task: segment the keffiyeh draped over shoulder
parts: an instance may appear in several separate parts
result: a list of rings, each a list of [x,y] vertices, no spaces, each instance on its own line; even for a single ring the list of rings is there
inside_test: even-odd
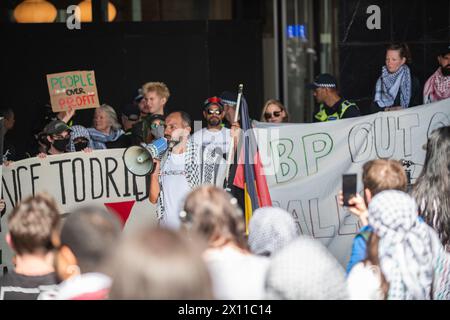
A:
[[[450,76],[444,76],[440,67],[436,71],[427,81],[424,87],[424,91],[423,95],[425,104],[434,102],[450,98]]]
[[[374,100],[379,106],[383,108],[388,107],[392,107],[394,103],[400,89],[400,104],[403,108],[407,108],[410,104],[412,87],[411,86],[411,75],[410,70],[408,66],[404,64],[400,67],[398,71],[394,73],[390,73],[385,65],[382,68],[382,73],[376,84],[376,91]]]
[[[388,299],[410,300],[415,299],[446,299],[450,298],[449,260],[434,230],[418,218],[416,201],[405,193],[400,191],[390,190],[377,194],[369,204],[369,223],[380,238],[378,252],[381,269],[389,284]]]
[[[107,142],[111,142],[116,141],[123,133],[124,135],[124,131],[120,129],[111,129],[110,133],[108,134],[101,132],[94,128],[89,128],[87,129],[90,135],[94,150],[95,149],[105,149],[107,148],[105,143]]]
[[[184,157],[185,161],[186,180],[191,190],[203,184],[215,184],[217,177],[217,167],[218,159],[222,157],[219,153],[214,154],[205,152],[202,156],[202,148],[191,139],[190,137],[187,144],[187,150]],[[157,219],[160,220],[165,213],[164,198],[164,191],[162,187],[162,180],[161,175],[159,176],[160,192],[157,205]],[[169,152],[166,152],[161,159],[161,167],[162,169],[169,155]]]

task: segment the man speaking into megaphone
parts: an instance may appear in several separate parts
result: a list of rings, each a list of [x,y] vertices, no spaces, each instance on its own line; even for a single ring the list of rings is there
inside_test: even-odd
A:
[[[217,159],[212,155],[202,157],[201,147],[192,140],[190,135],[192,128],[191,120],[189,115],[182,111],[177,111],[169,114],[166,118],[164,135],[168,142],[169,148],[167,152],[162,156],[161,160],[154,159],[155,168],[151,175],[149,201],[157,206],[158,217],[160,225],[177,230],[180,226],[180,221],[179,214],[182,208],[184,199],[189,192],[195,188],[203,184],[215,184],[217,172],[216,167]]]

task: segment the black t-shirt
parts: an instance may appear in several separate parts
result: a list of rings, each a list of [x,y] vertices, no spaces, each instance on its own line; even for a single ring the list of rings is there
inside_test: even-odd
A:
[[[13,271],[8,273],[0,278],[0,300],[36,300],[40,293],[49,290],[54,290],[59,282],[55,272],[40,276],[28,276],[17,273]]]

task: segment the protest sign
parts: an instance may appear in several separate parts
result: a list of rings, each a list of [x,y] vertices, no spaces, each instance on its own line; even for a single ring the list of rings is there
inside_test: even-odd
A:
[[[150,203],[148,199],[149,189],[149,177],[138,177],[133,175],[125,168],[122,158],[124,149],[113,149],[111,150],[98,150],[90,153],[76,152],[51,156],[41,159],[37,157],[15,162],[3,168],[3,198],[6,202],[6,214],[1,218],[0,246],[2,250],[2,256],[1,271],[4,266],[11,267],[12,253],[5,241],[5,237],[7,230],[7,218],[16,204],[29,196],[42,191],[50,193],[59,204],[62,213],[67,213],[83,205],[97,205],[114,211],[123,223],[125,233],[146,225],[153,225],[156,221],[156,206]]]
[[[361,117],[323,123],[272,125],[256,122],[255,133],[273,204],[290,212],[295,220],[299,233],[313,237],[324,244],[343,266],[348,262],[352,241],[360,227],[356,218],[338,204],[337,196],[342,184],[342,173],[358,173],[358,192],[362,192],[362,165],[369,160],[380,158],[405,159],[418,164],[424,164],[425,151],[422,147],[433,129],[450,125],[450,99],[439,102],[398,111],[384,112]],[[91,153],[78,152],[48,157],[44,159],[35,158],[19,161],[3,169],[3,194],[7,207],[6,213],[1,222],[0,245],[3,251],[2,267],[10,264],[12,254],[5,243],[6,217],[17,202],[40,191],[48,191],[58,200],[64,213],[85,204],[96,204],[114,209],[122,220],[125,232],[147,223],[156,223],[156,207],[148,202],[149,184],[148,177],[133,176],[126,170],[122,159],[123,149],[95,151]],[[422,166],[416,165],[411,168],[412,182],[419,176]]]
[[[73,72],[68,72],[52,74],[47,74],[47,79],[52,109],[55,112],[68,111],[70,108],[75,110],[93,108],[99,107],[99,101],[96,84],[94,71],[71,71]]]

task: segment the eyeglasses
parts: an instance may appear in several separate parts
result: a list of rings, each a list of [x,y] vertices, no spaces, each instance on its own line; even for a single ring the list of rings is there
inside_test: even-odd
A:
[[[216,109],[218,110],[214,110],[208,109],[207,111],[208,115],[214,115],[212,114],[220,115],[222,112],[222,110]]]
[[[268,112],[264,113],[264,118],[267,120],[273,117],[277,117],[276,118],[280,116],[282,112],[283,111],[276,111],[272,113]]]

